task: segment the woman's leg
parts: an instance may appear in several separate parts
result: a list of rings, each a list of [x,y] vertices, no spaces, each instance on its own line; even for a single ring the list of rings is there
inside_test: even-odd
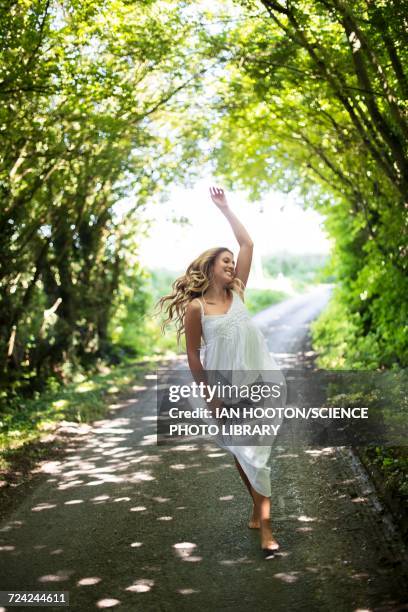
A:
[[[241,466],[237,459],[235,455],[234,454],[234,459],[238,470],[241,477],[249,492],[252,498],[252,488],[250,484],[249,480]]]
[[[259,528],[260,524],[254,497],[253,494],[253,489],[248,478],[245,473],[237,459],[234,454],[234,459],[239,473],[252,498],[253,502],[253,506],[252,515],[248,523],[248,527],[253,528]]]
[[[273,536],[270,521],[270,512],[271,502],[270,497],[263,496],[253,489],[252,490],[252,494],[257,514],[259,518],[260,527],[261,543],[261,548],[267,548],[271,550],[277,550],[280,546]]]
[[[270,521],[270,514],[271,502],[270,497],[263,496],[252,487],[249,480],[241,466],[235,455],[234,456],[235,462],[240,475],[248,490],[252,498],[254,506],[252,516],[248,524],[249,528],[260,528],[261,542],[261,548],[269,548],[272,550],[277,550],[280,546],[273,536]]]

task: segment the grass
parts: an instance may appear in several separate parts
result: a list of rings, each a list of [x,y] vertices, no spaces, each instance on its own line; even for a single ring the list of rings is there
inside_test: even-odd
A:
[[[392,513],[398,524],[402,535],[405,541],[408,535],[408,451],[407,446],[396,446],[384,447],[371,445],[363,448],[357,448],[358,454],[360,458],[374,482],[378,491]]]
[[[273,305],[282,301],[288,297],[288,295],[281,291],[258,289],[246,289],[245,294],[245,304],[250,314],[253,315]]]
[[[365,444],[358,442],[354,448],[374,483],[380,497],[393,515],[405,540],[408,533],[408,449],[406,442],[406,417],[408,406],[406,387],[407,376],[404,370],[384,372],[367,372],[370,376],[351,377],[346,392],[338,394],[330,394],[328,399],[329,405],[350,407],[357,406],[366,406],[370,415],[370,426],[367,430],[372,431],[374,436],[376,431],[383,432],[388,443],[386,446],[369,441]],[[353,378],[357,387],[356,389],[351,382]],[[334,385],[331,390],[335,389]]]

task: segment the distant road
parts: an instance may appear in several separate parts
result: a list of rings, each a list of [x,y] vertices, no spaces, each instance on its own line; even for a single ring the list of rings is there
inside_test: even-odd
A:
[[[310,322],[315,319],[328,303],[332,289],[332,285],[319,285],[305,293],[294,297],[272,306],[254,316],[253,320],[260,328],[266,337],[270,351],[281,366],[294,366],[293,358],[298,352],[303,350],[307,341]]]

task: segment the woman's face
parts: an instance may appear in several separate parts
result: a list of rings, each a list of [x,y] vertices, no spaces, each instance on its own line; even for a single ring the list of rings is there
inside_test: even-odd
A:
[[[226,250],[220,253],[217,257],[214,263],[213,272],[214,281],[223,283],[225,285],[231,284],[234,279],[235,275],[235,266],[234,257],[232,253]]]

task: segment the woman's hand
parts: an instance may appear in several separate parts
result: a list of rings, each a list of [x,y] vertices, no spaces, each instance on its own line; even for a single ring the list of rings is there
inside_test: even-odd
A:
[[[228,203],[223,189],[216,187],[211,187],[210,190],[210,194],[213,201],[217,206],[220,210],[227,210],[228,208]]]
[[[213,419],[221,421],[221,423],[224,423],[226,418],[225,416],[220,417],[222,418],[216,416],[222,408],[226,408],[224,404],[223,399],[217,398],[213,398],[213,400],[212,401],[208,403],[208,408]]]
[[[213,398],[212,401],[206,403],[208,407],[213,417],[219,409],[223,406],[223,400],[219,398]]]

